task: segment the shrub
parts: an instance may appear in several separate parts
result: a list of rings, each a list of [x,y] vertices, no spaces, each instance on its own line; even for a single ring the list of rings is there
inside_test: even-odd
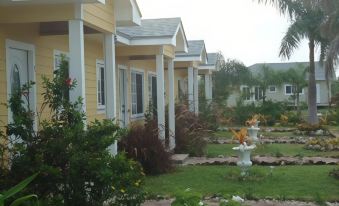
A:
[[[112,191],[112,186],[116,177],[127,170],[120,171],[115,166],[116,160],[109,154],[108,147],[125,132],[110,120],[96,121],[88,125],[86,130],[84,123],[86,117],[82,109],[82,102],[80,98],[75,103],[69,102],[69,91],[76,86],[76,82],[68,79],[68,65],[66,61],[62,61],[61,68],[55,72],[53,81],[43,77],[43,84],[45,91],[43,95],[44,100],[41,111],[48,107],[51,118],[39,123],[39,131],[34,131],[33,112],[24,106],[22,96],[27,97],[30,90],[31,83],[25,85],[13,94],[9,101],[9,105],[13,114],[13,122],[7,126],[6,136],[10,137],[12,147],[10,147],[11,161],[9,172],[1,171],[1,180],[0,189],[14,183],[35,172],[41,172],[36,180],[27,188],[30,193],[37,194],[45,205],[77,205],[90,206],[102,205],[106,200],[119,198]],[[136,195],[131,192],[131,196]]]
[[[190,189],[187,189],[185,192],[180,194],[176,195],[174,202],[172,202],[171,206],[205,206],[207,205],[202,202],[202,197],[198,195],[194,194],[191,191],[190,193]]]
[[[218,108],[216,104],[203,98],[201,99],[199,99],[199,118],[205,122],[206,123],[206,127],[210,130],[216,131],[218,128],[218,122],[219,116],[217,110],[218,112]]]
[[[110,165],[113,170],[117,172],[113,177],[112,181],[113,183],[112,188],[113,196],[115,197],[106,202],[111,204],[109,205],[120,206],[135,206],[139,205],[144,202],[145,197],[145,193],[143,189],[144,179],[145,174],[143,172],[141,165],[133,160],[127,159],[125,155],[117,155],[112,161]]]
[[[320,151],[332,151],[339,150],[339,138],[311,138],[306,142],[305,147],[306,149]]]
[[[126,153],[128,157],[133,159],[139,162],[142,166],[146,174],[155,175],[165,173],[171,171],[173,168],[170,157],[170,153],[166,151],[162,141],[158,138],[158,129],[157,125],[155,121],[151,119],[145,119],[145,125],[133,125],[130,129],[127,134],[119,143],[119,148]]]
[[[204,122],[203,122],[193,113],[188,110],[187,106],[183,105],[177,105],[176,110],[176,134],[175,136],[176,140],[176,144],[175,153],[187,153],[193,156],[200,156],[204,155],[206,150],[207,142],[205,138],[207,134],[207,127]]]

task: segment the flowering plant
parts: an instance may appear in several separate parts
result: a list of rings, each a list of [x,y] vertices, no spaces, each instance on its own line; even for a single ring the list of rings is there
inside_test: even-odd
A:
[[[246,128],[242,128],[239,132],[234,131],[233,129],[231,130],[234,135],[235,139],[237,139],[238,140],[240,144],[244,144],[247,138],[247,130]]]

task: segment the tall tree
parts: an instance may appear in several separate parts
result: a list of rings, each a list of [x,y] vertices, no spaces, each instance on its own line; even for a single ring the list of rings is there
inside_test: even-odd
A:
[[[320,27],[324,21],[325,16],[323,10],[318,7],[314,0],[257,0],[260,2],[269,3],[275,6],[279,9],[282,14],[288,14],[291,21],[291,24],[282,40],[280,48],[279,56],[289,59],[293,53],[299,46],[302,39],[307,38],[309,43],[309,62],[308,95],[308,122],[311,124],[318,124],[317,112],[316,93],[315,68],[315,49],[316,45],[324,44],[325,40],[320,34]],[[324,49],[323,45],[320,49]]]
[[[220,103],[224,103],[232,92],[242,84],[247,84],[247,82],[251,81],[251,74],[247,67],[241,62],[237,60],[228,59],[226,62],[221,65],[220,64],[220,69],[213,74],[213,85],[214,83],[213,89],[214,99]]]

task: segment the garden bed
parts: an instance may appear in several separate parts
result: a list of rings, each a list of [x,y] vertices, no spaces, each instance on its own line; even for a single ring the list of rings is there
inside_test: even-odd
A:
[[[286,156],[311,157],[334,157],[339,158],[339,151],[327,151],[321,152],[323,151],[308,150],[304,148],[304,145],[298,144],[264,144],[259,146],[253,151],[253,155],[271,156],[276,157]],[[237,154],[232,148],[237,146],[237,144],[208,144],[207,149],[207,157],[217,157],[221,155],[226,157],[229,156],[236,156]]]

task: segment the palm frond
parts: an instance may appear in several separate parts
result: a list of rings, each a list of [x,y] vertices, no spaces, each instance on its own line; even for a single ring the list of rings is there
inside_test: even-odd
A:
[[[337,34],[336,38],[333,39],[330,43],[327,51],[326,58],[325,69],[326,73],[326,77],[332,77],[334,73],[334,65],[338,62],[339,58],[339,34]]]
[[[260,3],[267,4],[271,5],[275,7],[279,10],[282,15],[286,15],[287,14],[292,20],[297,14],[297,16],[304,12],[303,6],[302,3],[304,1],[296,0],[257,0],[259,4]]]
[[[298,48],[302,39],[307,36],[305,31],[303,23],[305,23],[301,20],[298,20],[291,24],[282,40],[280,48],[279,56],[285,58],[289,59],[294,51],[294,50]]]

